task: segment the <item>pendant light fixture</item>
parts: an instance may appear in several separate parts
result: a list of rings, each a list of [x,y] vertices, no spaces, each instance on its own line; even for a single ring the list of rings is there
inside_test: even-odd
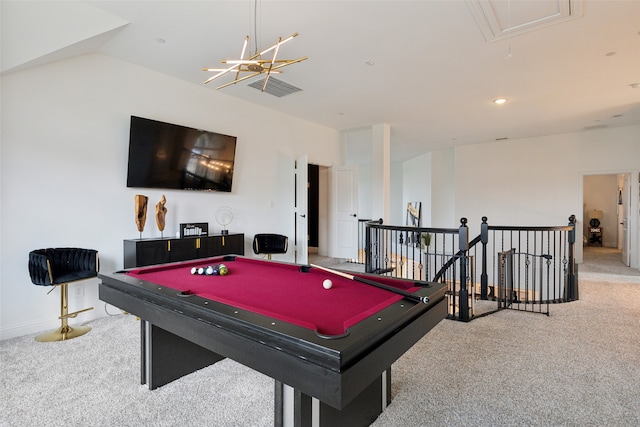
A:
[[[245,56],[249,42],[249,36],[247,35],[243,44],[239,59],[232,59],[222,60],[221,63],[229,65],[227,68],[203,68],[203,71],[216,73],[204,82],[204,85],[228,73],[235,73],[235,78],[230,82],[220,85],[215,89],[221,89],[226,87],[262,74],[266,74],[262,87],[263,93],[271,73],[281,73],[280,68],[309,59],[305,56],[297,59],[278,59],[279,50],[281,46],[296,37],[299,33],[295,33],[285,39],[279,38],[275,44],[259,52],[257,50],[257,38],[254,24],[254,38],[256,41],[256,46],[255,53],[245,58]],[[257,0],[254,0],[254,23],[256,14],[257,4]],[[242,77],[240,73],[247,73],[251,73]],[[271,58],[265,58],[268,54]]]

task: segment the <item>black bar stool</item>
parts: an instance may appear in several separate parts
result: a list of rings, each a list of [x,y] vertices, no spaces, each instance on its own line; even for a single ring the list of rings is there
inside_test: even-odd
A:
[[[54,286],[48,293],[59,286],[61,295],[60,304],[61,313],[59,317],[62,326],[56,330],[37,336],[35,341],[44,342],[50,342],[66,340],[86,334],[91,328],[87,326],[76,326],[72,328],[68,324],[68,319],[77,317],[77,314],[94,309],[92,307],[69,313],[68,308],[68,284],[74,282],[96,277],[99,269],[98,252],[92,249],[70,248],[48,248],[33,251],[29,253],[29,261],[28,266],[31,280],[35,285],[44,286]]]
[[[288,237],[280,234],[261,233],[254,236],[253,245],[253,250],[255,254],[267,254],[269,260],[272,260],[272,254],[283,254],[287,252],[288,246]]]

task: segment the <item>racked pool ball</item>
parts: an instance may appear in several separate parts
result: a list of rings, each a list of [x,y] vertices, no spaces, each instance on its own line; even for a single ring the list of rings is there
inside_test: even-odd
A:
[[[214,265],[212,268],[212,275],[216,276],[219,275],[219,267],[218,265]]]
[[[229,272],[227,267],[223,265],[221,265],[218,270],[219,270],[219,274],[220,276],[224,276],[228,275]]]

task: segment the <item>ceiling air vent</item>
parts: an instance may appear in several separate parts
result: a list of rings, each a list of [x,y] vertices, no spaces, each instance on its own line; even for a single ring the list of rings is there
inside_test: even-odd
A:
[[[282,97],[296,92],[302,90],[299,88],[291,85],[273,77],[269,77],[267,84],[264,91],[270,94],[278,97]],[[249,86],[259,90],[262,90],[264,79],[260,79],[253,82],[248,85]]]

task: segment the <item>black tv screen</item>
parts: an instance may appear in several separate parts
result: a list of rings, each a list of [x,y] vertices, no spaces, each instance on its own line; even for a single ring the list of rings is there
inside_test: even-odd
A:
[[[131,116],[127,182],[127,187],[195,190],[231,192],[236,143],[235,137],[134,116]]]

